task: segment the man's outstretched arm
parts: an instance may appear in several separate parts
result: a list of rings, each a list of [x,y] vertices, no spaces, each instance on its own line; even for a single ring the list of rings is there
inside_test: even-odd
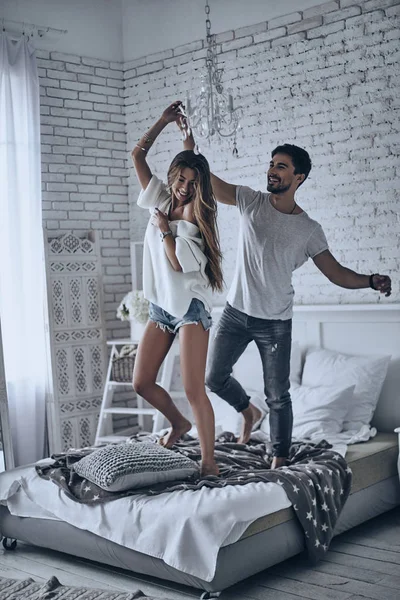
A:
[[[216,200],[222,203],[232,205],[236,205],[236,185],[228,183],[211,173],[211,182]],[[186,131],[186,136],[183,143],[185,150],[194,150],[196,145],[192,132],[188,134],[185,120],[181,118],[176,121],[181,131]]]
[[[391,280],[389,276],[376,274],[371,276],[359,274],[340,264],[331,253],[329,250],[325,250],[313,258],[314,263],[323,274],[333,283],[341,287],[349,289],[358,289],[371,287],[375,290],[388,296],[391,296]]]

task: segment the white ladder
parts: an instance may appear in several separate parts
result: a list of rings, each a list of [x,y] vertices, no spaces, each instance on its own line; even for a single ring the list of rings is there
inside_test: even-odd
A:
[[[161,430],[164,426],[164,416],[157,410],[153,408],[143,408],[144,399],[137,394],[137,408],[119,407],[113,407],[113,396],[116,389],[123,386],[128,387],[132,387],[132,382],[119,382],[111,380],[112,372],[113,359],[117,352],[117,347],[130,345],[133,346],[138,344],[138,341],[130,339],[116,339],[108,341],[106,345],[111,346],[111,350],[104,389],[98,424],[95,439],[95,445],[99,445],[105,443],[112,443],[124,441],[136,432],[131,428],[125,429],[115,433],[113,429],[113,415],[139,415],[139,419],[145,415],[151,415],[153,418],[153,433]],[[177,335],[163,363],[161,370],[161,378],[158,383],[167,391],[173,399],[182,397],[183,392],[174,392],[170,391],[172,380],[173,370],[175,358],[179,353],[179,349],[178,336]]]

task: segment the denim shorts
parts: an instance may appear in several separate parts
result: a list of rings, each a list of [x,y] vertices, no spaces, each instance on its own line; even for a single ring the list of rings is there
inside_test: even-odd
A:
[[[181,326],[191,324],[197,324],[201,323],[205,331],[208,331],[212,325],[212,319],[210,313],[206,311],[205,307],[203,302],[196,298],[193,298],[186,313],[183,317],[175,317],[160,307],[150,302],[149,313],[150,320],[154,322],[164,331],[166,331],[176,334]]]

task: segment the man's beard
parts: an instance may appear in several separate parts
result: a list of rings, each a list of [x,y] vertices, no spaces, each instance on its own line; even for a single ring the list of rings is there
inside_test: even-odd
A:
[[[267,180],[267,191],[276,194],[283,194],[289,190],[291,186],[290,185],[282,186],[282,184],[278,183],[269,183]]]

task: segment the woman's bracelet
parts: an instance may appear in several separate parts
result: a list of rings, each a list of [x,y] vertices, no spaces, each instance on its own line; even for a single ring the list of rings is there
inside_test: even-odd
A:
[[[143,152],[147,153],[148,151],[149,150],[143,147],[138,144],[136,144],[136,148],[137,147],[143,151]]]

